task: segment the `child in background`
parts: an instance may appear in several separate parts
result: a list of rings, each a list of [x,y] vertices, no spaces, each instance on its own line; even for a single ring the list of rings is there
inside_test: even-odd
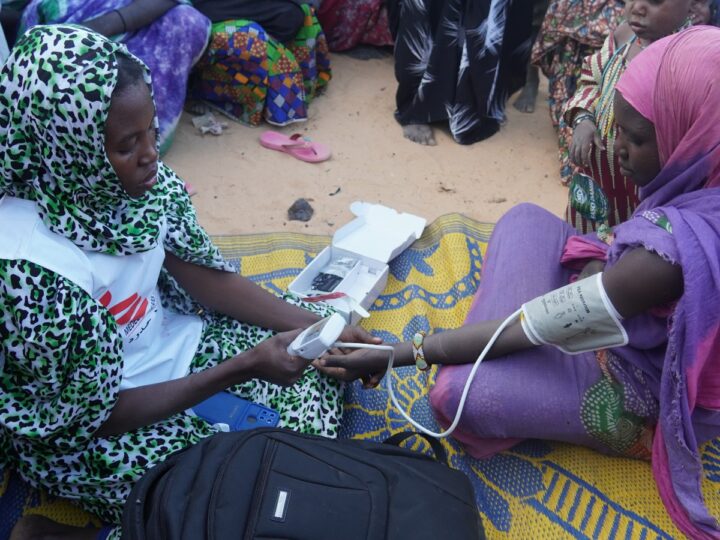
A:
[[[566,185],[572,175],[565,172],[572,167],[567,159],[571,133],[562,118],[567,103],[575,93],[585,58],[599,50],[612,30],[623,20],[624,5],[614,0],[552,0],[546,12],[540,33],[534,44],[530,61],[539,68],[548,80],[548,101],[550,117],[554,128],[558,131],[562,181]]]
[[[600,51],[586,58],[575,96],[568,102],[564,115],[565,122],[572,127],[573,133],[569,154],[570,160],[589,176],[574,174],[570,182],[566,219],[579,231],[585,233],[614,226],[628,219],[638,203],[637,189],[624,178],[629,172],[621,169],[613,148],[617,132],[614,117],[613,102],[616,83],[634,57],[653,42],[690,25],[690,6],[696,0],[628,0],[625,12],[626,21],[609,35]]]
[[[693,0],[690,7],[690,17],[693,25],[718,25],[718,0]]]

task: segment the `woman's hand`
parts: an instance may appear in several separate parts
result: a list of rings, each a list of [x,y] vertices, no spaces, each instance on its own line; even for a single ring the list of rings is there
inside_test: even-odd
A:
[[[589,167],[593,144],[599,149],[604,149],[601,138],[597,131],[595,124],[592,120],[588,119],[580,122],[573,130],[572,142],[569,151],[569,155],[572,162],[579,166]]]
[[[300,379],[310,362],[302,357],[289,355],[286,350],[292,342],[303,330],[300,329],[277,334],[257,345],[252,351],[251,359],[244,355],[239,355],[229,361],[241,363],[248,374],[253,378],[261,379],[282,386],[291,386]]]
[[[382,338],[375,337],[359,326],[346,325],[338,340],[339,341],[347,343],[358,343],[375,344],[377,345],[382,344]]]
[[[349,382],[357,379],[361,379],[365,388],[376,387],[386,372],[389,355],[389,351],[380,350],[358,349],[343,355],[340,351],[333,351],[329,354],[315,361],[313,365],[316,369],[330,377],[340,380]]]
[[[345,381],[351,381],[360,378],[366,388],[374,387],[378,385],[383,376],[385,369],[375,371],[371,373],[367,373],[343,368],[323,367],[322,362],[316,361],[313,365],[320,371],[333,378]],[[361,327],[348,325],[347,324],[337,341],[348,343],[361,343],[377,345],[382,344],[382,339],[378,337],[373,336]],[[338,358],[363,352],[369,352],[369,349],[359,349],[342,348],[338,349],[333,349],[323,358]],[[372,351],[375,352],[382,352],[385,356],[386,360],[389,353],[382,351]]]

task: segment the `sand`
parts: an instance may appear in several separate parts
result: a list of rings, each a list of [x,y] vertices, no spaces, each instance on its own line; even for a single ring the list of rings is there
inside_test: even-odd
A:
[[[454,142],[446,130],[436,129],[437,146],[427,147],[405,140],[393,116],[395,84],[392,57],[362,61],[343,55],[332,56],[333,78],[326,93],[311,104],[308,121],[280,129],[287,134],[299,132],[332,147],[332,159],[319,164],[310,164],[260,146],[258,138],[265,129],[279,129],[265,124],[256,129],[232,122],[221,137],[197,134],[188,115],[184,115],[174,144],[164,159],[184,179],[194,185],[198,192],[193,198],[201,222],[212,235],[284,231],[329,234],[353,218],[348,206],[355,200],[379,203],[432,220],[441,215],[456,211],[482,221],[494,221],[518,202],[531,201],[560,216],[564,210],[568,191],[558,182],[557,140],[550,122],[542,88],[535,114],[521,114],[508,104],[508,120],[499,133],[485,141],[465,147]],[[287,220],[287,209],[300,196],[308,199],[316,212],[308,223]]]

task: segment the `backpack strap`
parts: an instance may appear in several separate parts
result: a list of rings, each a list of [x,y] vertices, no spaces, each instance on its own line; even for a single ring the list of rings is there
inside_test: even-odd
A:
[[[400,447],[401,443],[414,436],[419,436],[428,442],[434,453],[436,461],[444,464],[450,466],[448,456],[446,451],[438,439],[429,436],[421,432],[407,431],[403,431],[392,435],[383,441],[386,444]]]

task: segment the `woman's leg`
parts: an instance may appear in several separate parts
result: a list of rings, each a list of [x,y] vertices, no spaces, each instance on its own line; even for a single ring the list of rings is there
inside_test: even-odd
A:
[[[506,317],[519,308],[521,304],[569,282],[570,271],[561,266],[560,257],[568,237],[578,233],[564,221],[536,205],[525,203],[512,208],[497,223],[490,240],[483,265],[480,285],[466,319],[466,323]]]
[[[495,359],[481,365],[472,384],[460,423],[453,436],[465,445],[469,453],[476,457],[485,457],[510,447],[526,438],[540,438],[568,442],[604,450],[604,446],[587,434],[581,418],[581,410],[585,391],[603,377],[593,353],[571,357],[549,347],[543,349]],[[445,426],[450,424],[456,413],[460,397],[471,366],[443,367],[431,394],[431,402],[438,421]]]
[[[570,357],[551,347],[545,346],[486,362],[478,369],[455,437],[466,444],[470,454],[481,457],[513,445],[523,438],[546,438],[593,446],[593,441],[584,431],[579,412],[584,391],[602,376],[593,353]],[[575,232],[565,222],[537,206],[524,204],[511,209],[498,223],[489,244],[480,286],[467,318],[466,323],[507,317],[524,302],[567,283],[570,273],[560,266],[559,259],[567,238]],[[454,418],[462,391],[472,365],[441,367],[431,395],[431,403],[440,422],[447,426]]]

